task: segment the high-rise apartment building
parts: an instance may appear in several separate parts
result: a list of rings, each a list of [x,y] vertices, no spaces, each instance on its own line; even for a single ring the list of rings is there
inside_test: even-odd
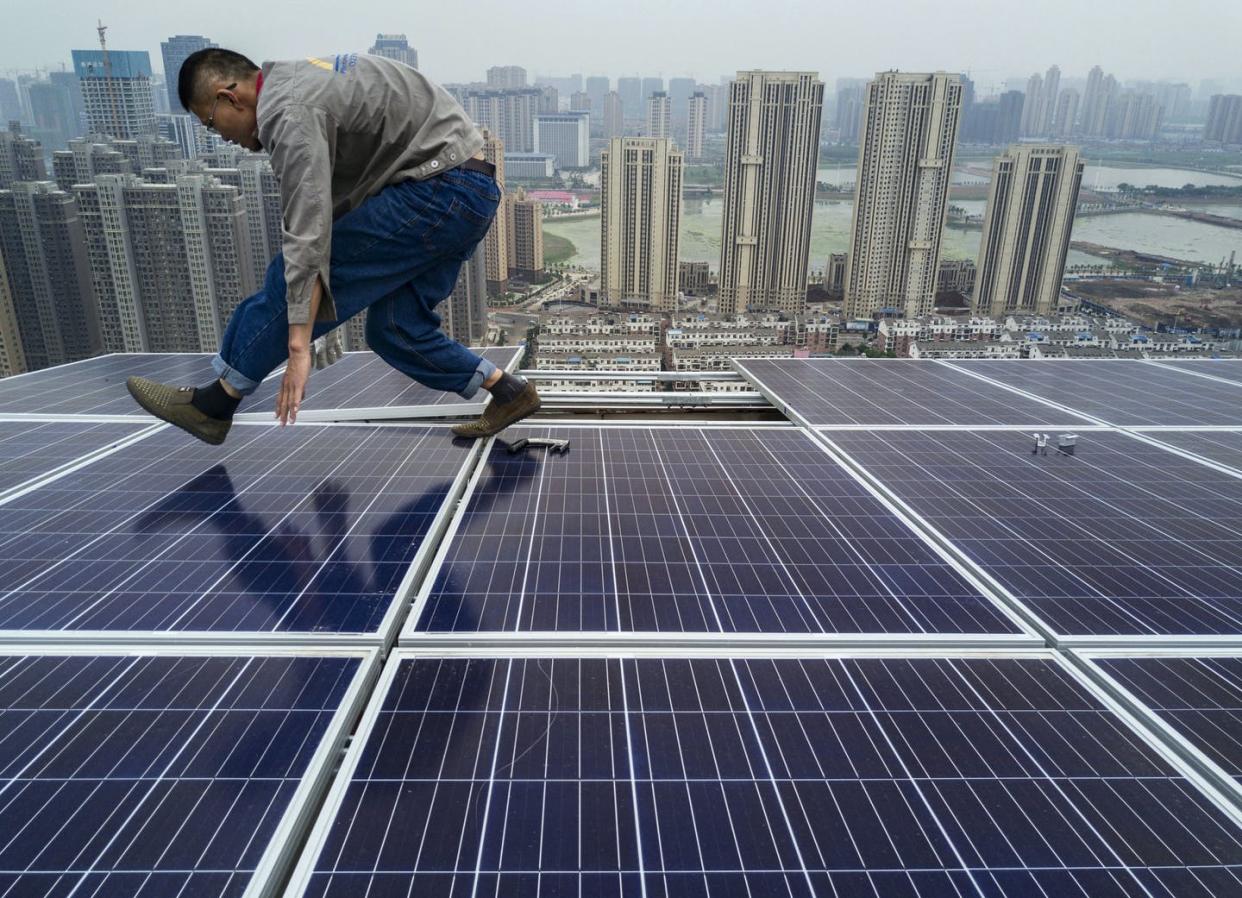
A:
[[[1038,134],[1039,125],[1043,112],[1043,77],[1037,73],[1030,76],[1024,94],[1024,103],[1021,124],[1021,132],[1023,136],[1034,136]]]
[[[486,75],[487,87],[499,89],[524,88],[528,86],[528,78],[526,70],[519,66],[493,66],[488,69]]]
[[[80,88],[76,76],[66,72],[56,72],[49,75],[48,79],[30,84],[27,94],[30,105],[31,135],[45,146],[51,149],[63,147],[69,140],[82,134],[81,112],[83,108]]]
[[[664,78],[658,78],[646,77],[641,79],[641,97],[646,98],[657,92],[661,92],[665,90]]]
[[[611,89],[611,80],[605,76],[590,76],[585,79],[585,91],[590,99],[590,108],[598,112],[603,108],[604,100]]]
[[[375,43],[368,51],[369,55],[379,56],[400,62],[412,68],[418,69],[418,57],[417,50],[409,45],[406,34],[389,34],[379,33],[376,38]]]
[[[202,35],[175,35],[162,42],[161,49],[166,90],[170,113],[175,114],[183,111],[178,94],[178,86],[180,69],[187,58],[197,51],[218,46],[213,42]]]
[[[844,306],[846,318],[868,318],[882,310],[894,309],[897,314],[912,317],[930,314],[934,307],[942,235],[945,224],[961,102],[962,86],[958,75],[946,73],[916,74],[891,71],[879,74],[867,86],[856,182]]]
[[[824,86],[814,72],[739,71],[730,88],[730,104],[726,151],[719,287],[719,311],[730,316],[753,308],[801,313],[805,308],[812,213],[814,201]]]
[[[559,91],[555,86],[549,85],[539,85],[540,97],[538,105],[538,113],[555,113],[559,111]]]
[[[1051,128],[1051,132],[1055,137],[1063,139],[1070,137],[1074,132],[1077,120],[1079,105],[1079,94],[1077,90],[1068,88],[1062,90],[1058,99],[1055,114]]]
[[[505,213],[508,217],[507,228],[509,263],[509,270],[524,274],[540,273],[544,267],[542,221],[542,206],[538,201],[527,198],[524,189],[519,188],[515,193],[506,194]]]
[[[486,266],[483,252],[477,248],[471,257],[462,264],[453,291],[437,309],[441,316],[441,329],[452,338],[466,345],[481,345],[487,335]]]
[[[678,257],[683,165],[683,157],[666,138],[622,138],[614,138],[601,156],[601,302],[610,306],[648,308],[663,311],[676,311],[678,280]]]
[[[974,294],[975,314],[999,317],[1017,313],[1048,315],[1056,312],[1084,166],[1077,147],[1015,144],[995,160],[977,266]]]
[[[602,121],[602,136],[609,139],[624,135],[624,106],[620,95],[615,91],[610,91],[606,96],[604,101]]]
[[[622,77],[617,79],[617,86],[616,91],[622,100],[623,108],[623,117],[627,119],[636,119],[643,115],[644,111],[643,100],[642,79],[635,77]]]
[[[591,112],[591,97],[586,91],[579,91],[570,95],[569,102],[569,111]]]
[[[857,143],[859,134],[859,126],[863,108],[863,100],[867,83],[865,79],[845,78],[838,78],[836,84],[835,127],[839,134],[839,139],[842,143],[851,144]]]
[[[649,96],[647,103],[647,121],[644,136],[656,139],[672,139],[672,118],[670,98],[666,92],[658,91]]]
[[[1242,143],[1242,95],[1217,94],[1210,98],[1208,119],[1204,132],[1204,140],[1220,142],[1226,144]]]
[[[534,152],[554,155],[557,169],[586,168],[590,162],[590,114],[585,112],[541,113],[535,117],[535,141]]]
[[[5,78],[0,78],[0,128],[5,126],[12,121],[20,121],[23,115],[23,111],[16,81]]]
[[[959,131],[961,140],[965,142],[994,145],[1006,145],[1019,139],[1022,113],[1024,105],[1024,94],[1020,91],[1007,91],[998,97],[976,102],[972,107],[969,118],[964,117]]]
[[[507,288],[509,277],[508,242],[508,216],[502,207],[495,216],[483,242],[483,256],[487,289],[492,294],[502,296]],[[504,191],[506,174],[503,142],[489,131],[483,130],[485,159],[496,167],[495,180]]]
[[[675,139],[684,132],[687,123],[689,99],[697,89],[695,79],[686,77],[677,77],[669,79],[667,91],[671,104],[671,113]]]
[[[468,115],[482,128],[487,128],[499,137],[510,152],[534,152],[534,120],[538,112],[541,91],[537,88],[516,88],[491,90],[466,90],[463,105]]]
[[[173,183],[150,183],[132,175],[97,175],[93,182],[74,187],[83,222],[90,265],[107,351],[204,352],[217,348],[223,327],[236,303],[257,289],[244,204],[239,190],[203,173],[178,175]]]
[[[144,51],[109,50],[107,66],[102,50],[72,50],[74,70],[78,77],[91,132],[126,139],[155,134],[157,130],[151,83],[152,71],[148,53]]]
[[[250,262],[257,286],[262,284],[265,272],[272,259],[281,251],[283,240],[283,222],[279,185],[269,159],[266,155],[249,155],[237,161],[240,189],[245,207],[249,239]]]
[[[0,377],[6,377],[28,371],[22,347],[17,313],[12,301],[12,295],[9,285],[3,250],[0,253]]]
[[[47,178],[42,144],[24,135],[19,125],[11,122],[9,128],[0,132],[0,189],[7,189],[22,181],[39,181]]]
[[[20,336],[21,352],[28,371],[99,355],[102,348],[101,328],[91,283],[81,222],[75,198],[48,181],[22,181],[0,192],[0,252],[3,256],[11,301]]]
[[[696,160],[704,158],[704,150],[707,120],[708,103],[705,94],[701,91],[697,91],[689,98],[687,110],[686,153],[686,158]]]

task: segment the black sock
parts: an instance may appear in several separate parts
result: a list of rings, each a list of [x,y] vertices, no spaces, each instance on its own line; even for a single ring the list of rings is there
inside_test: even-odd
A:
[[[231,419],[242,399],[234,398],[225,391],[219,380],[215,380],[211,384],[195,389],[190,403],[207,416],[218,419]]]
[[[507,403],[515,399],[522,393],[526,386],[526,381],[506,372],[502,372],[500,379],[494,384],[489,389],[494,399],[501,404]]]

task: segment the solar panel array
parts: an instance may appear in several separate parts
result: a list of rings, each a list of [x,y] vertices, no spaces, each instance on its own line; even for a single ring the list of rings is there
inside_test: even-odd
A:
[[[480,412],[490,397],[484,391],[471,400],[423,386],[400,371],[393,368],[372,352],[348,353],[326,369],[312,373],[298,417],[303,421],[364,420],[430,415],[468,415]],[[280,378],[271,378],[246,400],[240,418],[252,420],[270,420],[274,413],[275,399],[280,387]],[[511,370],[523,351],[522,347],[490,347],[474,350],[502,369]]]
[[[1242,890],[1242,743],[1235,731],[1242,640],[1241,383],[1157,363],[1036,363],[1009,368],[928,362],[766,360],[743,363],[794,424],[606,423],[516,427],[504,436],[568,437],[565,455],[454,441],[442,424],[238,424],[223,447],[206,447],[173,430],[117,420],[134,410],[106,399],[145,359],[112,357],[40,374],[57,389],[0,383],[0,732],[0,895],[733,895],[1233,896]],[[370,355],[351,355],[311,380],[326,415],[464,414],[455,397],[418,394],[401,375],[376,376]],[[85,396],[46,422],[4,420],[5,400]],[[201,359],[151,360],[152,377],[194,383]],[[1081,657],[1063,648],[1118,645],[1113,658]],[[1066,432],[1078,434],[1072,457],[1054,449]],[[1040,453],[1031,433],[1052,433],[1052,450]]]

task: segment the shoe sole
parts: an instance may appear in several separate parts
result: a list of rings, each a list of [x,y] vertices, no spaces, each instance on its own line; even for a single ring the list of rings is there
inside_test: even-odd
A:
[[[227,433],[218,437],[208,435],[170,417],[160,408],[146,401],[140,393],[135,391],[127,380],[126,386],[127,390],[140,407],[154,417],[166,423],[174,426],[195,437],[201,441],[210,445],[221,445],[225,440]]]
[[[540,410],[542,403],[540,402],[531,408],[512,418],[506,421],[494,429],[483,433],[475,432],[461,432],[456,428],[452,428],[452,432],[458,436],[467,438],[484,439],[494,436],[500,433],[508,427],[526,418]]]

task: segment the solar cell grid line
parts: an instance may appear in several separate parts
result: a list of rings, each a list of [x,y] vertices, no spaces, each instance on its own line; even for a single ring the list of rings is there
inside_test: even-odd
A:
[[[115,416],[151,421],[126,391],[125,382],[130,375],[144,376],[162,382],[185,384],[204,384],[215,378],[209,353],[123,353],[107,355],[15,376],[0,380],[0,415],[11,417],[26,416],[35,419],[62,419],[69,416]]]
[[[509,454],[498,440],[475,473],[402,634],[402,642],[536,633],[547,639],[700,640],[714,632],[759,639],[907,640],[930,639],[996,643],[1033,642],[1037,637],[934,547],[912,530],[805,433],[797,429],[677,428],[517,427],[507,437],[550,436],[571,439],[571,449],[563,455]]]
[[[995,383],[1008,385],[1072,408],[1078,412],[1117,426],[1154,425],[1242,425],[1242,386],[1190,375],[1175,369],[1136,360],[1054,360],[1033,361],[979,360],[946,361],[941,364],[980,375]]]
[[[281,640],[373,643],[392,640],[408,596],[430,556],[429,544],[447,523],[449,501],[460,494],[478,447],[452,440],[447,428],[394,425],[298,425],[292,428],[239,424],[228,447],[207,447],[169,429],[0,506],[0,631],[9,640],[119,641],[176,639],[239,643]]]
[[[428,388],[387,364],[376,354],[368,351],[346,353],[340,360],[324,370],[312,372],[299,415],[299,420],[312,421],[366,420],[399,417],[464,415],[480,412],[491,396],[483,390],[474,399],[466,400],[455,394]],[[276,396],[280,386],[280,378],[271,378],[246,400],[237,419],[267,421],[272,418]],[[473,350],[503,369],[510,370],[515,367],[523,350],[519,347],[489,347]]]
[[[31,651],[4,645],[0,652],[0,893],[9,896],[127,895],[139,898],[174,895],[267,896],[283,883],[330,780],[334,764],[378,674],[378,656],[375,650],[305,653],[270,650],[244,657],[174,648],[108,654],[100,649]]]
[[[888,432],[880,433],[833,433],[830,441],[971,562],[997,581],[1043,632],[1065,645],[1084,644],[1242,641],[1242,511],[1242,480],[1124,433],[1095,432],[1079,440],[1075,456],[1032,454],[1030,435],[1010,432]]]
[[[1155,364],[1177,370],[1184,373],[1189,372],[1226,380],[1236,383],[1242,383],[1242,359],[1207,359],[1185,360],[1162,359],[1151,361]]]
[[[1052,652],[943,654],[726,654],[708,647],[684,656],[655,649],[600,655],[530,649],[498,654],[481,649],[438,655],[399,650],[392,655],[288,887],[286,898],[410,895],[792,895],[1133,896],[1233,896],[1242,886],[1242,813],[1097,687]]]
[[[1017,395],[1004,387],[982,381],[940,363],[926,360],[738,359],[732,362],[738,371],[777,406],[810,427],[929,425],[1085,425],[1088,420],[1051,402]]]
[[[149,425],[117,422],[45,422],[0,420],[0,501],[24,485],[52,474],[71,464],[140,434],[152,432]]]
[[[1103,686],[1119,694],[1125,705],[1144,717],[1200,770],[1217,783],[1242,807],[1242,655],[1228,655],[1215,652],[1182,652],[1163,650],[1137,654],[1114,650],[1075,653]]]
[[[1206,459],[1217,464],[1242,472],[1242,430],[1186,431],[1161,430],[1143,433],[1145,437]]]

